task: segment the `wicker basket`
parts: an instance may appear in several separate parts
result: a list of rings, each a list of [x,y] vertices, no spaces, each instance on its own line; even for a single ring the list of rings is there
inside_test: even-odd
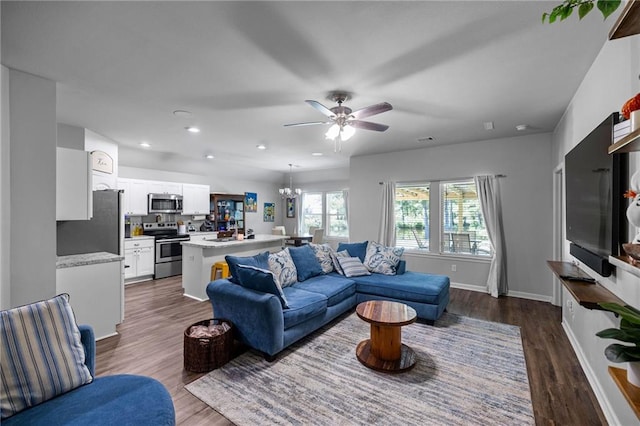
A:
[[[197,322],[188,327],[184,333],[184,368],[189,371],[196,372],[206,372],[220,367],[230,360],[234,341],[233,334],[233,326],[231,322],[223,319],[215,319],[215,318]],[[212,323],[217,324],[227,323],[231,328],[222,334],[217,336],[204,338],[195,338],[189,336],[191,327],[201,325],[208,326]]]

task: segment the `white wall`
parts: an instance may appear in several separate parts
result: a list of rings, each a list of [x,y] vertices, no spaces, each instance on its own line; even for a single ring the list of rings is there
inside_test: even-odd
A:
[[[0,199],[6,200],[10,198],[11,191],[10,184],[10,140],[9,117],[9,69],[0,65],[0,168]],[[0,310],[9,308],[11,300],[10,283],[10,234],[11,212],[10,203],[0,203]]]
[[[380,216],[381,188],[378,182],[387,181],[404,182],[454,179],[486,174],[506,174],[505,178],[500,179],[507,254],[508,282],[511,295],[549,301],[552,295],[551,276],[545,262],[550,256],[552,248],[552,190],[550,134],[537,134],[519,137],[431,147],[423,149],[351,158],[350,168],[350,241],[373,240],[377,239]],[[452,282],[463,287],[485,291],[488,271],[488,262],[438,255],[407,255],[408,267],[412,270],[445,274],[450,276]],[[456,264],[457,272],[451,272],[451,264]]]
[[[56,286],[56,223],[55,219],[56,191],[56,82],[12,69],[9,73],[10,140],[10,212],[12,223],[10,234],[10,281],[11,307],[55,296]]]
[[[635,36],[606,42],[583,81],[552,136],[553,166],[562,165],[565,154],[585,137],[597,125],[608,115],[619,110],[625,101],[640,91],[640,36]],[[608,362],[604,355],[604,348],[614,341],[597,338],[595,333],[605,328],[616,325],[620,321],[611,314],[602,311],[588,310],[578,306],[570,295],[565,291],[563,307],[563,324],[605,413],[611,424],[637,424],[638,420],[607,372]],[[607,278],[600,277],[594,272],[583,266],[591,275],[597,278],[599,282],[630,305],[640,308],[640,275],[634,275],[617,268],[615,274]],[[631,157],[632,168],[637,168],[639,154],[635,153]],[[564,252],[569,260],[569,241],[564,241]],[[616,367],[625,368],[625,364],[617,364]]]

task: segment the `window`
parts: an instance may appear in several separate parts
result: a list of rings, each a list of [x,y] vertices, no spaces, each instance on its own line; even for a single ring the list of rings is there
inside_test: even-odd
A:
[[[414,186],[397,186],[395,193],[395,212],[396,234],[396,245],[408,248],[418,248],[429,249],[429,184]]]
[[[310,227],[321,228],[325,230],[324,234],[328,237],[348,237],[347,204],[346,191],[329,191],[327,192],[310,192],[302,194],[301,219],[300,229],[302,233],[310,233]]]
[[[490,245],[483,218],[474,180],[440,183],[441,214],[440,239],[442,253],[453,253],[489,256],[491,254]]]
[[[491,250],[476,190],[475,181],[467,179],[458,181],[440,182],[428,182],[421,184],[397,184],[395,194],[396,246],[438,253],[451,253],[474,256],[491,256]]]

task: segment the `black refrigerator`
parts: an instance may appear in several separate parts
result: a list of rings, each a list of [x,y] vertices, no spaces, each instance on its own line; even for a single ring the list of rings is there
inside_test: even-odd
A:
[[[106,252],[124,256],[124,225],[123,202],[123,192],[119,190],[102,190],[93,192],[93,217],[89,220],[57,221],[57,255],[61,256],[99,252]]]

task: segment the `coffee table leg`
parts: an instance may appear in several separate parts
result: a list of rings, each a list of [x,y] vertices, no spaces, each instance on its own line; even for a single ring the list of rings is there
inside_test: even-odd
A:
[[[402,354],[401,331],[401,327],[397,326],[383,326],[371,324],[371,354],[382,360],[389,361],[394,361],[400,359]]]

